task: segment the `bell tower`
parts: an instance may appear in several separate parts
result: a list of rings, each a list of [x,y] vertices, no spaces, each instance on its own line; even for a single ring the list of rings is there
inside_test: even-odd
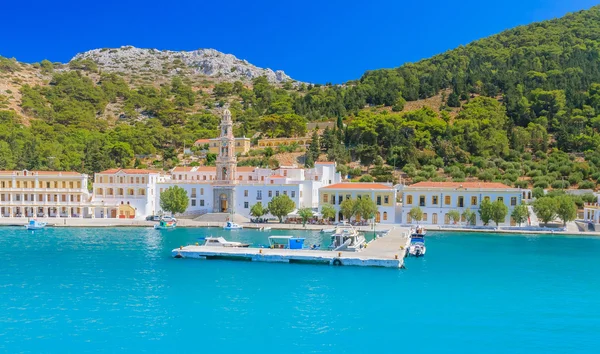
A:
[[[224,111],[222,120],[220,125],[219,152],[216,162],[216,181],[220,184],[232,184],[236,181],[235,176],[236,172],[237,160],[235,154],[235,139],[233,135],[233,124],[230,111],[226,108]]]
[[[216,179],[214,183],[213,196],[213,211],[216,213],[235,213],[235,185],[237,182],[236,177],[237,161],[235,153],[235,139],[233,135],[233,124],[230,111],[226,108],[223,113],[221,124],[219,125],[220,133],[218,140],[219,148],[219,153],[216,160]]]

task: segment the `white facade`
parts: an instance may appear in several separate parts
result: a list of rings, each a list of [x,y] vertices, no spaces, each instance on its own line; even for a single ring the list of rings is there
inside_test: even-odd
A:
[[[426,225],[446,225],[454,223],[448,216],[448,211],[457,210],[462,214],[464,210],[469,209],[476,214],[476,225],[483,225],[478,212],[482,200],[488,199],[492,202],[500,200],[509,208],[505,221],[500,224],[509,225],[515,225],[510,216],[515,207],[521,204],[526,196],[530,196],[530,191],[516,188],[512,188],[500,183],[472,182],[421,182],[408,186],[402,187],[402,223],[416,223],[409,215],[410,210],[415,207],[419,207],[423,213],[423,219],[418,223]]]
[[[126,218],[130,219],[134,218],[139,219],[157,212],[156,206],[157,196],[156,187],[160,177],[159,171],[131,169],[111,169],[95,174],[94,188],[92,201],[94,205],[92,216],[99,218]]]

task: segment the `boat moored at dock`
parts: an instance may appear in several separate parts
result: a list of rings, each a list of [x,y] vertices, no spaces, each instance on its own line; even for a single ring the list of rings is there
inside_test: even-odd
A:
[[[34,219],[32,220],[30,220],[29,223],[25,225],[25,228],[28,230],[40,230],[46,227],[47,223],[45,222],[41,222]]]
[[[271,236],[268,238],[269,242],[269,247],[273,249],[303,249],[305,239],[293,236]]]
[[[337,226],[331,238],[331,244],[329,248],[334,251],[359,251],[363,249],[366,245],[366,241],[365,237],[356,230],[352,225],[345,223]]]
[[[223,229],[228,230],[234,230],[243,229],[243,226],[240,225],[236,223],[229,221],[227,221],[225,225],[224,224]]]
[[[167,229],[172,229],[176,228],[176,221],[172,220],[167,220],[161,219],[158,224],[156,224],[154,225],[154,229],[162,230]]]
[[[249,244],[245,243],[238,242],[232,241],[228,241],[224,238],[222,237],[207,237],[205,240],[204,246],[217,247],[239,247],[244,248],[249,247]]]

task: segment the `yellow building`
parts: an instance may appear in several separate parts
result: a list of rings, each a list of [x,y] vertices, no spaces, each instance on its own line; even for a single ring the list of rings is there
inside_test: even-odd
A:
[[[300,146],[304,146],[309,145],[311,141],[311,137],[302,137],[298,138],[272,138],[258,139],[257,146],[261,148],[271,147],[286,146],[291,145],[295,143]]]
[[[234,150],[236,154],[247,154],[250,149],[250,139],[245,137],[235,138],[234,142],[235,150]],[[210,139],[200,139],[195,142],[194,146],[201,146],[207,144],[209,145],[209,152],[218,154],[220,149],[219,145],[220,141],[218,138],[212,138]]]
[[[369,198],[376,202],[378,210],[375,216],[375,221],[383,223],[394,223],[396,212],[396,190],[393,186],[380,183],[337,183],[319,189],[319,205],[328,204],[332,205],[336,211],[336,221],[342,221],[344,218],[340,210],[340,205],[344,200],[353,199]],[[356,221],[360,221],[361,217],[359,214],[355,216]]]
[[[47,171],[24,171],[0,171],[0,217],[83,217],[89,206],[90,196],[87,186],[87,175],[75,172]]]

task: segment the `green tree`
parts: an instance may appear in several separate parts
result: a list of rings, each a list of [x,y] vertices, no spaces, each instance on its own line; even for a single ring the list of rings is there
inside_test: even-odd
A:
[[[461,217],[466,221],[467,225],[475,225],[476,221],[476,214],[470,209],[466,209],[462,212]]]
[[[537,217],[546,225],[551,221],[555,219],[557,215],[558,205],[556,198],[550,197],[542,197],[535,200],[533,204],[533,209]]]
[[[423,212],[421,208],[417,206],[412,208],[411,208],[408,214],[411,218],[412,220],[417,221],[417,223],[421,221],[423,216]]]
[[[299,209],[298,214],[300,217],[302,221],[303,225],[303,227],[305,227],[308,220],[313,217],[313,213],[311,209],[306,207],[304,208]]]
[[[526,205],[525,204],[522,204],[517,206],[513,209],[511,215],[512,218],[517,224],[518,222],[519,228],[523,222],[527,221],[527,220],[529,216],[529,211]]]
[[[269,212],[268,208],[263,207],[262,202],[258,202],[252,206],[250,210],[250,215],[259,218],[265,215]]]
[[[126,167],[130,165],[134,156],[134,151],[128,143],[124,142],[115,142],[109,150],[109,155],[113,161],[115,161],[116,165],[120,167]]]
[[[336,215],[336,211],[334,207],[330,204],[324,204],[322,205],[321,206],[321,213],[324,219],[330,219],[328,220],[334,219]]]
[[[345,219],[345,220],[350,221],[352,217],[356,214],[357,210],[356,204],[357,204],[355,199],[345,199],[340,205],[340,210]]]
[[[460,105],[459,96],[453,91],[448,97],[447,101],[447,105],[450,107],[460,107]]]
[[[162,210],[175,214],[180,213],[184,213],[187,209],[189,202],[186,190],[182,188],[177,186],[173,186],[166,189],[160,195],[160,206]]]
[[[294,210],[295,206],[296,206],[294,201],[286,195],[280,195],[273,198],[268,204],[268,209],[270,213],[274,216],[278,218],[279,222],[282,223],[283,221],[283,217],[287,215]]]
[[[575,220],[577,213],[577,207],[572,197],[568,195],[562,195],[557,197],[556,196],[557,202],[557,208],[556,212],[559,218],[563,221],[563,226],[569,221]]]
[[[505,221],[505,219],[508,213],[508,208],[504,203],[503,201],[498,200],[492,203],[491,204],[491,218],[496,224],[497,227],[501,222]]]
[[[478,212],[482,221],[484,225],[488,225],[490,221],[491,219],[492,221],[492,203],[488,200],[490,199],[483,199],[481,202]]]
[[[461,213],[457,210],[451,210],[447,212],[447,216],[452,220],[454,224],[456,224],[460,221],[461,217]]]
[[[357,213],[361,215],[362,218],[369,220],[374,218],[378,211],[378,208],[374,200],[366,197],[356,201],[356,205],[355,208]]]

